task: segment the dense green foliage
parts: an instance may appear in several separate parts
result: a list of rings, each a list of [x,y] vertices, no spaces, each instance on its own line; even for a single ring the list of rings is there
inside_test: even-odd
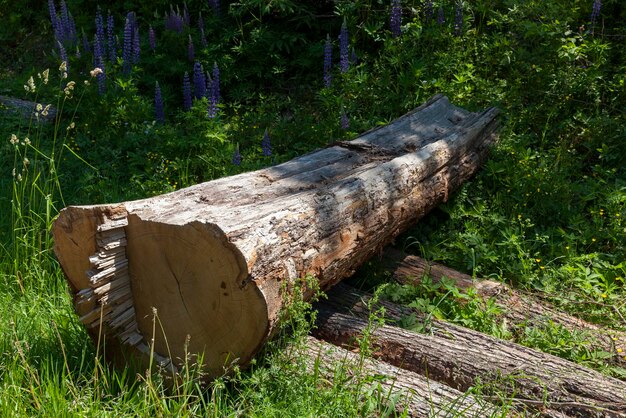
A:
[[[206,1],[187,1],[191,23],[179,32],[165,28],[164,15],[185,7],[164,2],[118,2],[111,8],[119,48],[117,62],[106,61],[106,91],[99,95],[92,54],[82,48],[83,31],[93,41],[96,5],[80,0],[67,1],[80,35],[80,58],[70,49],[68,78],[64,76],[48,13],[38,2],[0,1],[0,94],[51,104],[59,110],[52,124],[0,110],[0,415],[230,415],[351,416],[389,413],[378,401],[369,402],[359,391],[363,388],[340,371],[332,384],[306,369],[285,343],[300,340],[309,326],[306,304],[298,303],[296,332],[271,346],[253,367],[201,388],[194,370],[173,394],[148,372],[140,378],[107,368],[75,317],[64,280],[52,253],[50,224],[63,205],[110,202],[154,195],[215,178],[268,166],[392,120],[440,92],[455,104],[473,110],[497,105],[503,113],[500,138],[483,170],[447,202],[396,241],[400,247],[472,274],[499,279],[541,295],[569,312],[614,329],[626,329],[626,219],[626,8],[621,0],[605,0],[594,26],[590,21],[593,1],[483,0],[435,1],[432,18],[425,1],[403,0],[402,35],[393,38],[389,26],[390,0],[291,1],[287,0],[222,2],[219,15]],[[420,289],[386,289],[387,294],[437,316],[506,338],[511,336],[496,323],[497,309],[471,298],[464,304],[453,302],[454,287],[437,288],[427,283]],[[607,362],[616,353],[591,353],[581,348],[579,337],[559,329],[524,329],[524,343],[622,377],[624,370]],[[210,98],[194,99],[191,110],[183,110],[183,74],[194,74],[194,63],[188,59],[189,38],[194,42],[196,60],[209,72],[215,63],[220,69],[221,96],[216,117],[207,117]],[[126,12],[136,12],[142,56],[127,75],[121,53]],[[349,31],[351,61],[347,72],[340,71],[338,34],[344,20]],[[324,50],[327,33],[333,47],[332,83],[324,85]],[[165,123],[156,122],[154,99],[156,81],[162,90]],[[261,145],[266,129],[271,139],[270,156]],[[154,28],[156,49],[150,50],[148,26]],[[202,11],[206,47],[196,20]],[[463,19],[462,27],[454,19],[460,3]],[[241,165],[232,164],[237,149],[241,154]],[[436,21],[440,7],[446,22]]]

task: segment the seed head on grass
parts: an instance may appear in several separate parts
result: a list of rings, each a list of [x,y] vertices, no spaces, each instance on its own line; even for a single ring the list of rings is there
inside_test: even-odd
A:
[[[332,45],[328,34],[325,44],[324,51],[324,84],[327,89],[331,86],[332,78]]]
[[[164,110],[164,106],[160,87],[158,82],[156,82],[154,103],[155,109],[155,117],[157,122],[164,124],[165,122]]]
[[[270,138],[267,128],[265,131],[261,142],[262,152],[264,156],[271,156],[271,147]]]
[[[402,10],[401,5],[401,0],[392,0],[391,12],[390,19],[390,26],[393,39],[401,35],[401,22],[402,18],[401,14]]]

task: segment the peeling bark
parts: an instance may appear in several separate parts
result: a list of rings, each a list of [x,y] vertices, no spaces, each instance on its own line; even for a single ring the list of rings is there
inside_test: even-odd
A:
[[[108,205],[67,207],[54,223],[55,252],[75,293],[76,311],[92,330],[101,329],[124,349],[145,354],[147,348],[177,366],[190,353],[201,354],[209,377],[221,374],[225,365],[235,360],[244,366],[275,331],[284,291],[294,278],[315,275],[324,289],[351,275],[357,267],[440,202],[477,171],[495,137],[497,110],[471,113],[451,105],[444,97],[438,96],[387,126],[367,132],[351,142],[341,142],[274,167],[197,185],[173,193],[142,200]],[[106,231],[114,231],[116,239],[123,240],[123,254],[115,256],[121,270],[102,272],[91,262],[107,252]],[[100,286],[100,277],[108,275],[105,279],[118,284],[134,302],[125,311],[117,306],[127,296],[116,294],[114,304],[106,291],[94,299],[89,292]],[[127,274],[131,282],[127,287],[124,281]]]
[[[609,417],[626,417],[626,383],[560,358],[468,329],[432,319],[426,335],[387,325],[372,328],[364,317],[369,315],[368,303],[372,295],[339,284],[329,295],[329,301],[320,305],[318,325],[313,334],[318,338],[348,348],[369,329],[375,358],[405,369],[419,373],[464,392],[479,380],[483,383],[496,382],[499,389],[516,398],[518,402],[538,411],[544,416]],[[382,306],[389,318],[398,319],[415,311],[387,302],[380,302],[377,306]],[[351,316],[341,312],[351,312]]]

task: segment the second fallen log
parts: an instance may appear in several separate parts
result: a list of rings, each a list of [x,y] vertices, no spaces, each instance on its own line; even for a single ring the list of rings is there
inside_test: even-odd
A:
[[[340,143],[274,167],[202,184],[154,198],[110,205],[68,207],[62,211],[53,228],[56,254],[75,293],[75,307],[82,320],[95,336],[102,330],[115,351],[156,359],[168,366],[183,363],[190,353],[200,354],[208,376],[221,375],[224,366],[234,360],[246,364],[276,328],[279,311],[283,305],[282,288],[292,279],[314,274],[324,289],[350,275],[358,266],[441,201],[477,170],[494,138],[496,109],[474,114],[458,108],[439,96],[389,125],[366,133],[353,141]]]

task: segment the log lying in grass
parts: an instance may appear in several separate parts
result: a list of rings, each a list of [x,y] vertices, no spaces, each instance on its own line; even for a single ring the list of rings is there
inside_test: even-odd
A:
[[[580,331],[589,335],[589,340],[594,349],[602,350],[613,354],[612,360],[616,363],[626,364],[626,359],[623,354],[626,350],[626,333],[604,328],[558,310],[548,303],[537,298],[514,289],[503,283],[486,279],[473,280],[471,276],[439,264],[421,258],[413,255],[408,255],[392,248],[386,248],[383,254],[382,262],[384,266],[392,271],[393,278],[401,284],[417,284],[425,275],[430,277],[434,282],[439,282],[443,276],[451,280],[462,290],[475,289],[477,295],[485,299],[493,299],[501,309],[503,319],[513,326],[541,326],[550,323],[559,325],[570,331]]]
[[[557,417],[567,415],[591,417],[626,417],[626,383],[560,358],[442,321],[432,320],[428,334],[420,334],[388,325],[372,330],[371,339],[375,357],[396,366],[422,374],[464,392],[479,379],[484,383],[495,381],[500,383],[499,387],[525,406],[539,410],[543,415]],[[368,321],[362,317],[369,314],[367,306],[371,296],[345,285],[338,285],[330,292],[328,301],[320,305],[318,328],[313,332],[316,337],[340,346],[351,347],[355,339],[360,337],[368,327]],[[381,302],[376,306],[383,306],[387,317],[398,319],[416,311],[387,302]],[[353,313],[348,315],[340,311]]]
[[[40,121],[46,122],[54,120],[56,117],[56,108],[51,106],[30,101],[0,95],[0,112],[8,112],[15,113],[26,119],[32,117]],[[41,111],[38,111],[37,106],[41,105]]]
[[[405,413],[408,417],[424,418],[457,416],[482,418],[498,412],[502,409],[488,402],[481,400],[415,373],[374,359],[363,358],[358,354],[310,337],[308,337],[305,349],[309,361],[307,365],[312,372],[318,373],[326,379],[333,379],[343,375],[346,384],[361,385],[369,392],[369,396],[379,399],[400,413]],[[341,365],[338,374],[334,365]]]
[[[438,96],[387,126],[370,131],[350,142],[342,142],[274,167],[210,182],[154,198],[108,205],[67,207],[54,223],[55,252],[75,294],[75,309],[96,339],[101,331],[115,347],[109,351],[148,356],[151,349],[166,366],[180,362],[190,353],[201,353],[207,375],[220,375],[225,364],[236,360],[245,365],[275,329],[283,299],[282,290],[293,278],[315,275],[324,289],[352,274],[358,266],[441,201],[477,170],[494,138],[496,109],[474,114],[452,106],[444,97]]]

